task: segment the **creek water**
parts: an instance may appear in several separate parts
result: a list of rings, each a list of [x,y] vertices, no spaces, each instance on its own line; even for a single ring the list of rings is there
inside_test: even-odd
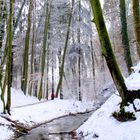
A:
[[[80,114],[72,115],[61,118],[60,118],[49,123],[43,125],[30,131],[29,134],[23,136],[17,139],[18,140],[73,140],[72,135],[69,134],[69,132],[70,132],[77,129],[80,125],[81,125],[90,117],[93,112],[89,112],[91,113]]]
[[[80,114],[72,115],[57,119],[49,123],[44,124],[39,127],[32,130],[26,135],[23,136],[17,139],[18,140],[73,140],[71,135],[67,133],[77,129],[81,125],[89,118],[94,111],[93,112],[82,114]],[[98,106],[95,110],[99,108],[110,96],[111,94],[115,92],[114,86],[111,86],[103,90],[101,94],[100,95],[100,99],[98,96],[100,103],[99,101]]]

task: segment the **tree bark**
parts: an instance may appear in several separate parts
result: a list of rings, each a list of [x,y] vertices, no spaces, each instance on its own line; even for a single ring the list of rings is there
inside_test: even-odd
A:
[[[25,45],[23,57],[23,71],[21,84],[21,88],[24,93],[25,95],[27,91],[28,74],[28,63],[29,55],[28,57],[29,48],[30,36],[31,24],[31,20],[32,14],[31,16],[32,10],[32,0],[30,2],[29,8],[28,19],[28,27],[26,32],[25,41]]]
[[[81,30],[80,32],[80,28],[78,28],[77,33],[78,31],[77,36],[77,38],[79,46],[78,49],[78,53],[79,57],[78,58],[78,82],[79,94],[78,92],[79,96],[78,94],[79,101],[82,101],[81,88],[81,49],[80,45],[81,41],[80,34]],[[79,11],[79,16],[78,19],[79,17],[78,21],[80,25],[81,19],[81,4],[80,0],[79,1],[78,9]]]
[[[59,78],[61,75],[61,68],[62,58],[62,54],[61,56],[62,51],[60,47],[58,54],[59,68]],[[63,99],[63,91],[62,86],[63,86],[61,82],[60,93],[60,99]]]
[[[94,100],[96,100],[96,88],[95,75],[95,63],[94,56],[95,58],[94,54],[93,45],[92,39],[92,35],[91,38],[90,45],[91,43],[90,48],[91,46],[90,50],[91,48],[91,55],[92,63],[91,61],[92,65],[92,70],[93,80],[93,84],[94,94],[93,92],[94,96]]]
[[[12,21],[13,7],[13,0],[10,0],[10,10],[9,14],[8,27],[8,34],[9,38],[8,43],[8,50],[7,63],[6,70],[7,84],[7,98],[6,109],[8,114],[10,114],[11,100],[11,88],[12,84],[11,73],[12,75],[11,71],[12,67],[11,68],[12,53],[12,37],[13,39],[12,30]]]
[[[126,103],[127,101],[127,90],[126,86],[124,82],[124,79],[119,68],[115,57],[113,52],[112,47],[108,34],[104,20],[101,7],[100,2],[99,0],[90,0],[91,5],[94,17],[94,20],[93,20],[95,23],[98,33],[101,45],[102,52],[105,58],[109,69],[113,80],[120,95],[122,99],[122,102]]]
[[[128,35],[127,28],[127,24],[126,11],[125,0],[120,0],[120,12],[121,24],[121,28],[122,42],[124,49],[124,55],[127,67],[129,74],[131,73],[132,60],[131,57],[130,48]]]
[[[31,57],[31,65],[30,63],[31,67],[31,71],[30,75],[32,76],[30,76],[31,78],[30,82],[29,95],[32,95],[33,84],[33,80],[34,66],[34,57],[35,47],[34,49],[35,41],[35,24],[33,24],[33,29],[32,33],[33,31],[32,38],[32,44]]]
[[[137,46],[137,53],[140,59],[140,12],[139,7],[140,9],[139,4],[139,0],[133,0],[133,12],[134,22],[135,34]]]
[[[45,65],[46,53],[47,50],[46,49],[48,34],[49,25],[50,15],[51,10],[50,12],[49,10],[49,4],[47,0],[46,11],[46,15],[44,29],[44,33],[43,44],[42,51],[41,66],[41,81],[39,89],[38,97],[39,101],[41,99],[43,95],[42,94],[42,86],[44,74]]]

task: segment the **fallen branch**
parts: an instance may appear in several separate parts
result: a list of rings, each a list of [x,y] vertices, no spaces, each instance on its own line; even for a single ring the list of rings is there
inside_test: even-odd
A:
[[[16,129],[14,130],[19,133],[25,133],[23,134],[28,133],[29,130],[31,130],[27,128],[23,123],[19,123],[18,121],[14,121],[9,118],[9,117],[2,115],[0,115],[0,116],[10,122],[11,122],[11,126]]]
[[[34,125],[30,126],[24,125],[26,124],[21,123],[17,120],[12,120],[8,117],[3,115],[0,115],[0,116],[10,122],[11,122],[11,126],[15,128],[16,128],[17,131],[19,131],[19,133],[25,133],[23,134],[27,133],[33,129],[34,129],[44,124],[46,124],[58,119],[63,118],[69,116],[76,116],[78,114],[84,114],[89,113],[95,111],[95,109],[91,110],[85,112],[71,113],[57,117],[54,118],[46,121],[44,121],[40,123],[34,123]]]

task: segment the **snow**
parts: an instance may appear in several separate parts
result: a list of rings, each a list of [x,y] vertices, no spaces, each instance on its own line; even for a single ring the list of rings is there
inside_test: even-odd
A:
[[[135,112],[132,104],[128,105],[130,106],[125,107],[125,111],[129,111],[134,113],[137,119],[134,121],[120,122],[115,119],[112,115],[113,112],[119,110],[119,103],[121,102],[121,98],[117,95],[119,94],[117,93],[113,95],[101,106],[101,108],[94,112],[92,116],[78,129],[77,128],[77,132],[78,136],[83,137],[83,140],[92,140],[96,139],[101,140],[139,140],[140,138],[140,112]],[[135,71],[125,80],[126,85],[129,90],[136,90],[140,89],[140,72],[139,74],[140,68],[140,63],[136,66],[131,68]],[[140,101],[139,99],[135,99],[134,102],[136,109],[140,110]]]
[[[140,134],[140,126],[139,128],[140,122],[140,112],[134,112],[134,110],[131,105],[125,110],[128,111],[133,111],[135,114],[137,118],[135,121],[122,122],[118,122],[112,115],[113,112],[118,110],[119,108],[119,104],[121,100],[117,95],[112,95],[100,109],[97,110],[88,120],[88,121],[83,124],[77,131],[78,134],[83,136],[84,138],[84,140],[92,140],[96,139],[101,140],[139,140]],[[100,136],[97,138],[95,138],[95,135]]]
[[[140,79],[140,64],[139,62],[136,66],[132,67],[133,72],[134,71],[126,80],[125,78],[125,83],[129,91],[130,90],[136,90],[140,89],[140,83],[139,85]]]
[[[14,134],[14,132],[9,129],[8,126],[0,126],[0,132],[1,132],[0,136],[0,140],[7,140],[11,138]]]
[[[21,106],[25,105],[39,102],[40,101],[36,98],[32,96],[33,97],[29,96],[25,96],[23,92],[19,89],[13,89],[12,87],[11,92],[12,106],[11,104],[12,107]],[[0,112],[2,109],[2,102],[0,102]],[[6,97],[5,95],[5,99],[6,101]]]
[[[137,110],[140,110],[140,99],[135,99],[134,102],[135,106]]]
[[[93,102],[83,102],[72,100],[62,100],[58,99],[47,101],[44,100],[44,101],[39,102],[37,98],[29,96],[25,96],[22,92],[21,90],[12,89],[12,94],[11,92],[12,97],[12,101],[11,116],[7,115],[6,116],[15,121],[15,120],[19,122],[20,123],[22,123],[27,126],[32,126],[35,124],[45,122],[61,116],[68,115],[72,113],[84,112],[90,110],[91,110],[95,107],[94,106]],[[7,140],[11,138],[14,134],[13,131],[7,126],[10,126],[10,122],[7,121],[1,117],[0,118],[0,130],[1,134],[0,136],[0,140]],[[0,103],[0,112],[2,112],[2,103]]]
[[[34,123],[38,123],[50,120],[53,118],[54,118],[65,115],[72,113],[82,112],[93,109],[93,103],[91,102],[82,102],[71,100],[62,100],[56,99],[52,101],[49,101],[42,103],[34,105],[18,108],[12,108],[11,112],[12,116],[10,118],[13,120],[20,120],[18,121],[27,125],[32,125]]]
[[[83,140],[92,140],[96,139],[101,140],[139,140],[140,134],[140,112],[135,112],[132,104],[125,108],[126,111],[129,111],[134,113],[137,119],[135,121],[119,122],[113,117],[112,118],[112,113],[119,110],[119,103],[121,102],[121,98],[117,95],[119,94],[117,93],[111,96],[101,107],[101,108],[94,112],[92,116],[76,131],[79,136],[83,137]],[[32,126],[35,124],[46,122],[61,116],[68,115],[72,113],[84,112],[86,111],[95,109],[97,106],[92,102],[84,101],[82,102],[74,100],[63,100],[57,99],[48,101],[44,100],[40,102],[37,98],[29,96],[25,96],[22,92],[21,90],[13,89],[12,90],[12,101],[11,116],[7,115],[5,115],[11,119],[11,120],[20,122],[27,126]],[[139,66],[133,67],[134,71],[125,81],[126,84],[128,89],[134,90],[139,89],[140,77],[140,72],[139,74],[140,67],[140,63]],[[14,136],[14,132],[11,128],[11,123],[6,120],[0,116],[0,130],[1,134],[0,136],[0,140],[6,140],[10,139]],[[139,98],[134,100],[135,107],[139,110],[140,110],[140,102]],[[0,112],[2,112],[2,104],[0,101]]]

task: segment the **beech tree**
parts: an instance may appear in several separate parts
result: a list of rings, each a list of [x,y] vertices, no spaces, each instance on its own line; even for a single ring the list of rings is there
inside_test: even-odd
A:
[[[9,34],[8,41],[8,54],[7,58],[6,71],[7,87],[7,97],[6,110],[8,114],[10,114],[11,100],[11,93],[12,79],[11,80],[12,75],[11,71],[12,67],[11,68],[12,53],[12,37],[13,39],[12,30],[12,22],[13,6],[13,0],[10,0],[10,9],[8,23],[8,36]]]
[[[29,58],[28,54],[29,50],[30,37],[31,25],[32,9],[33,5],[32,0],[30,0],[29,10],[28,15],[28,25],[25,38],[25,45],[23,57],[23,70],[21,82],[21,88],[24,93],[25,95],[27,91],[28,76],[28,62]]]
[[[72,6],[70,10],[70,14],[68,24],[66,37],[65,42],[64,50],[62,58],[61,70],[61,74],[59,79],[56,91],[56,97],[58,97],[59,92],[61,88],[62,80],[63,82],[64,70],[65,58],[67,49],[68,47],[68,43],[70,34],[70,30],[72,17],[74,2],[74,0],[72,0]]]
[[[44,29],[43,45],[42,49],[41,64],[41,80],[39,90],[38,98],[41,99],[42,97],[42,85],[43,87],[42,83],[43,85],[43,81],[45,66],[45,62],[46,58],[47,46],[46,48],[47,44],[48,33],[50,20],[51,12],[49,1],[47,1],[46,6],[45,20]]]
[[[120,12],[121,24],[121,28],[122,42],[124,49],[124,55],[127,67],[129,74],[131,73],[132,60],[131,57],[130,48],[128,34],[127,30],[127,26],[126,11],[125,0],[120,0]]]
[[[123,104],[124,103],[127,103],[128,99],[128,92],[126,86],[124,82],[124,79],[119,68],[115,57],[113,52],[111,43],[108,34],[104,20],[101,7],[100,2],[99,0],[90,0],[91,6],[93,13],[94,18],[93,21],[95,23],[98,33],[101,45],[102,53],[105,58],[107,64],[111,75],[117,89],[122,99]]]
[[[140,59],[140,13],[139,0],[133,0],[133,11],[134,23],[135,33],[137,48],[137,52]]]

